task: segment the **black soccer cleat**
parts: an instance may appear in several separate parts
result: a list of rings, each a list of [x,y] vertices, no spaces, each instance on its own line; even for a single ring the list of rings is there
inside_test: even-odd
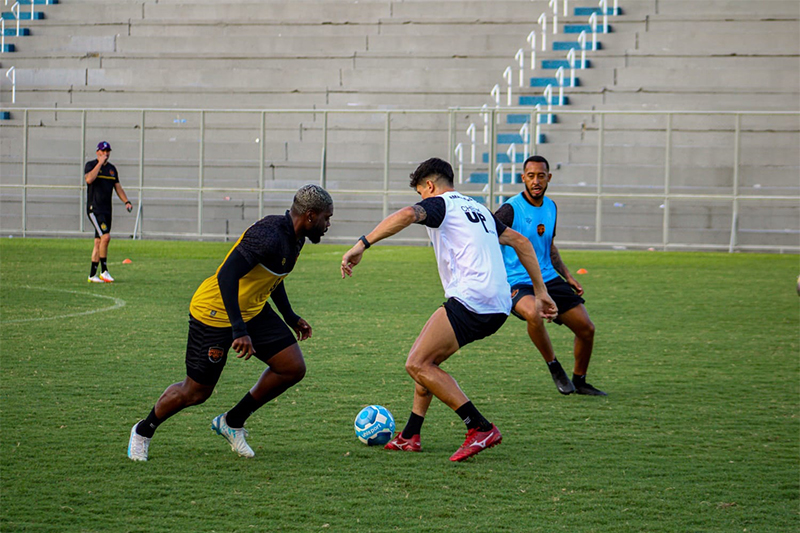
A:
[[[587,382],[577,384],[575,387],[575,392],[582,395],[601,396],[607,396],[607,393],[596,388]]]
[[[576,388],[567,376],[563,368],[557,360],[555,360],[547,365],[556,386],[559,392],[564,395],[568,395],[576,391]]]

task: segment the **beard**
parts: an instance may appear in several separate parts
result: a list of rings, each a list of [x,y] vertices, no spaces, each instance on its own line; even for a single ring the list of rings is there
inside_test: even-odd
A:
[[[324,235],[324,231],[315,230],[312,232],[307,234],[306,237],[314,244],[318,244],[321,240],[322,236]]]

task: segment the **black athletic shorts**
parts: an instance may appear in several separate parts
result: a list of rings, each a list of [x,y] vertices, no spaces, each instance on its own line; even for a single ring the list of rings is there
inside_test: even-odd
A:
[[[112,217],[111,213],[102,213],[88,212],[87,214],[94,228],[96,238],[100,238],[104,234],[110,233],[111,227]]]
[[[581,304],[585,303],[584,299],[573,291],[572,287],[563,279],[559,276],[545,283],[548,293],[555,303],[560,315]],[[535,295],[532,285],[527,285],[521,284],[512,286],[512,314],[523,320],[525,319],[513,310],[521,298],[527,295]],[[562,325],[562,323],[557,316],[553,321],[557,324]]]
[[[462,347],[472,342],[489,336],[497,332],[507,319],[507,315],[502,313],[480,314],[472,312],[456,299],[451,297],[443,304],[448,318],[456,336],[459,347]]]
[[[220,328],[209,326],[198,321],[189,314],[189,329],[186,353],[187,376],[204,385],[216,385],[227,359],[227,354],[233,342],[231,327]],[[267,303],[261,312],[245,324],[256,352],[254,356],[265,362],[279,352],[297,342],[291,330],[278,316]]]

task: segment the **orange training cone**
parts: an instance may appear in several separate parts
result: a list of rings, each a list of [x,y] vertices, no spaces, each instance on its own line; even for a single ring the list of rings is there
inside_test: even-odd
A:
[[[577,270],[577,274],[586,274],[589,272],[586,269],[582,268],[581,268]]]
[[[132,263],[131,259],[127,258],[122,261],[123,264],[130,264]]]

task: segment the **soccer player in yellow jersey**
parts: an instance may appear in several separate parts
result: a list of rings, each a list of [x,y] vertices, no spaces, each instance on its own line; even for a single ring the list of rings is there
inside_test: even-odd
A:
[[[306,238],[317,244],[328,228],[333,214],[333,202],[327,191],[317,185],[307,185],[297,191],[291,208],[284,215],[267,216],[250,226],[234,245],[215,274],[201,283],[191,300],[186,358],[187,375],[183,381],[169,386],[161,396],[147,417],[134,425],[131,430],[127,457],[137,461],[147,461],[150,441],[157,427],[168,418],[187,407],[203,403],[211,395],[225,365],[229,347],[246,360],[254,355],[268,365],[256,383],[235,407],[213,419],[211,429],[228,441],[234,451],[244,457],[254,457],[254,452],[244,439],[248,434],[243,426],[247,418],[260,407],[303,379],[306,369],[303,356],[297,342],[311,337],[312,327],[292,311],[283,282],[294,267]],[[283,322],[266,301],[270,297],[283,318]]]

